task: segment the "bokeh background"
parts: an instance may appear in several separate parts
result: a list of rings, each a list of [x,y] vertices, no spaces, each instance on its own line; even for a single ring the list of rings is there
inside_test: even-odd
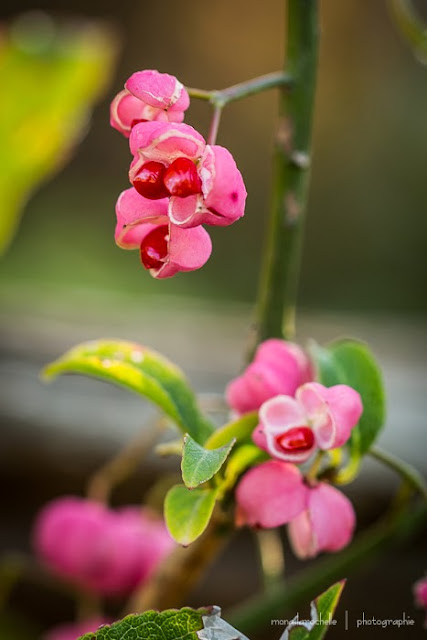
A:
[[[259,273],[261,249],[268,213],[271,151],[278,95],[273,91],[228,106],[223,116],[218,142],[231,149],[244,176],[249,194],[246,217],[228,229],[212,229],[214,249],[211,259],[201,271],[157,282],[140,268],[137,253],[120,251],[113,243],[114,206],[118,193],[127,186],[129,155],[126,141],[108,125],[109,102],[134,70],[151,67],[177,75],[188,87],[219,88],[282,67],[284,2],[271,0],[261,3],[239,0],[163,2],[55,1],[27,2],[16,0],[2,4],[4,22],[26,11],[39,9],[58,20],[88,19],[105,21],[114,32],[111,48],[119,47],[118,62],[94,111],[87,134],[61,171],[35,191],[25,208],[17,235],[3,259],[0,280],[3,356],[1,366],[2,424],[1,438],[2,524],[0,541],[3,549],[29,550],[29,531],[34,514],[44,501],[63,492],[83,492],[87,475],[139,429],[151,412],[140,400],[92,381],[64,378],[46,389],[37,377],[41,366],[80,340],[106,336],[134,339],[161,350],[183,367],[200,392],[222,392],[226,381],[238,371],[251,320]],[[322,34],[314,135],[314,156],[301,279],[298,333],[302,341],[311,336],[321,342],[349,334],[367,340],[383,365],[389,398],[389,419],[381,443],[425,470],[425,356],[427,189],[427,68],[418,62],[393,25],[385,2],[322,0]],[[386,630],[390,637],[418,637],[422,616],[413,609],[410,587],[427,566],[422,537],[414,544],[355,576],[347,586],[343,608],[380,617],[392,617],[404,611],[418,619],[416,631]],[[231,605],[259,588],[256,572],[246,560],[255,553],[249,536],[242,534],[240,543],[226,556],[194,597],[196,603],[222,599],[221,605]],[[15,625],[11,637],[20,638],[15,616],[33,639],[47,625],[73,616],[70,602],[25,581],[13,592],[8,623]],[[395,478],[372,463],[350,490],[359,511],[361,524],[375,519],[397,486]],[[115,493],[115,501],[139,500],[158,474],[174,467],[150,457],[141,467],[136,481],[127,483]],[[210,113],[208,105],[194,101],[186,119],[203,133],[207,133]],[[426,4],[420,1],[418,9],[427,17]],[[366,630],[366,638],[380,632]]]

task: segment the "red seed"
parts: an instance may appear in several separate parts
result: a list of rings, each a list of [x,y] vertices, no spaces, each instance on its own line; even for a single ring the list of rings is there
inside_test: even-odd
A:
[[[135,189],[144,197],[150,199],[160,199],[168,196],[169,195],[164,185],[163,180],[165,172],[165,166],[159,162],[151,161],[144,164],[133,179],[132,183]]]
[[[313,431],[308,427],[302,426],[300,427],[295,427],[276,437],[276,442],[279,447],[286,452],[298,452],[306,451],[312,448],[314,444],[314,436]]]
[[[162,267],[168,255],[168,225],[162,225],[152,230],[143,240],[140,247],[140,256],[143,266],[147,269],[158,269]]]
[[[163,179],[164,184],[169,193],[174,196],[185,197],[196,194],[201,193],[201,181],[197,171],[197,169],[193,161],[187,158],[181,157],[172,162],[165,172]]]

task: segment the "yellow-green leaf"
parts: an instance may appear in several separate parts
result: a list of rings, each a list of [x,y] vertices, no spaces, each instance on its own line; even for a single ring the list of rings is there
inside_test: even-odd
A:
[[[0,161],[1,166],[0,179],[0,254],[6,249],[13,236],[23,207],[34,189],[67,161],[74,146],[86,132],[91,110],[110,77],[117,50],[117,43],[114,34],[103,24],[92,22],[71,25],[55,23],[48,15],[25,14],[14,21],[8,30],[3,30],[0,42],[0,78],[2,89],[0,104],[0,136],[1,140]]]
[[[197,404],[195,395],[182,371],[161,354],[132,342],[116,340],[99,340],[80,344],[46,367],[43,372],[44,379],[49,380],[60,374],[77,373],[95,377],[124,387],[145,397],[153,402],[177,424],[184,433],[189,433],[198,443],[203,443],[213,431],[213,426],[201,412]]]

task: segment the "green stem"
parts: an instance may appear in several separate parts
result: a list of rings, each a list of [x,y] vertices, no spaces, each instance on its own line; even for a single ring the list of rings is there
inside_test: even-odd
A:
[[[223,90],[217,93],[219,99],[226,103],[238,100],[261,92],[273,88],[279,87],[288,89],[292,86],[293,82],[291,75],[284,71],[274,72],[255,78],[249,81],[237,84]]]
[[[211,91],[202,89],[186,87],[186,89],[190,97],[193,98],[209,101],[212,101],[212,97],[215,92],[216,91]]]
[[[305,604],[334,582],[365,565],[366,560],[378,557],[397,543],[401,543],[411,538],[417,531],[421,531],[426,523],[427,509],[424,505],[416,509],[409,508],[399,514],[398,518],[392,520],[388,517],[359,535],[350,547],[333,557],[325,558],[286,582],[286,586],[282,584],[262,595],[248,601],[234,610],[223,614],[227,621],[244,633],[253,633],[266,627],[271,619],[282,618],[288,614],[294,615],[297,606],[301,603]]]
[[[427,486],[425,480],[417,470],[409,464],[396,456],[375,446],[369,450],[369,455],[395,471],[414,489],[418,492],[427,500]]]
[[[272,199],[268,236],[264,254],[264,261],[258,296],[255,343],[252,349],[260,342],[270,337],[281,337],[292,338],[294,334],[295,310],[299,274],[303,224],[308,192],[312,122],[317,64],[318,34],[318,13],[317,0],[288,0],[286,62],[287,69],[294,82],[290,92],[281,91],[279,112],[280,118],[274,153]]]
[[[211,102],[214,106],[223,107],[230,102],[245,98],[272,88],[283,87],[289,88],[292,84],[292,79],[290,75],[285,72],[273,72],[229,87],[225,89],[208,91],[196,88],[187,88],[190,97],[205,100]]]

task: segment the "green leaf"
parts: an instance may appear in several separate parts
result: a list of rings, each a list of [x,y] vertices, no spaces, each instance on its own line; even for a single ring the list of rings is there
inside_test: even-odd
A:
[[[183,485],[176,485],[169,490],[164,505],[165,520],[168,529],[172,537],[180,544],[184,546],[188,546],[201,535],[206,528],[212,515],[216,500],[217,494],[217,489],[199,489],[189,490]]]
[[[235,439],[222,447],[215,449],[206,449],[198,444],[191,436],[187,434],[184,439],[184,443],[181,467],[182,471],[182,477],[185,484],[190,490],[208,481],[219,471],[228,456],[236,441]]]
[[[203,622],[202,617],[208,613],[208,609],[201,609],[195,610],[187,607],[179,610],[174,609],[161,612],[149,610],[141,614],[130,615],[121,620],[110,625],[105,625],[95,632],[86,634],[79,640],[121,640],[125,638],[132,640],[198,640],[197,631],[203,629]]]
[[[385,417],[385,396],[382,375],[376,360],[367,346],[363,343],[351,340],[339,340],[323,348],[313,344],[311,351],[317,365],[320,383],[330,386],[337,384],[347,384],[359,392],[362,398],[363,412],[358,426],[353,429],[350,446],[362,455],[367,452],[376,439],[384,423]]]
[[[2,142],[0,153],[1,168],[0,177],[0,254],[4,251],[12,239],[18,224],[20,214],[28,199],[36,187],[69,160],[73,148],[86,133],[91,109],[103,91],[112,71],[117,51],[116,37],[101,23],[83,23],[79,26],[55,23],[48,15],[36,17],[32,14],[23,14],[12,23],[8,31],[2,31],[0,46],[0,78],[2,87],[7,87],[7,91],[3,91],[0,103],[0,138]]]
[[[212,449],[217,448],[225,445],[234,439],[238,442],[249,440],[252,433],[259,421],[257,412],[252,412],[246,414],[216,430],[208,439],[205,444],[205,448]]]
[[[321,640],[325,635],[329,627],[333,625],[334,620],[333,616],[345,584],[345,579],[331,586],[331,587],[311,602],[311,620],[307,621],[300,620],[298,614],[289,624],[283,636],[283,640]]]
[[[160,407],[180,428],[184,433],[188,433],[198,442],[203,443],[213,431],[213,427],[197,406],[196,397],[182,371],[159,353],[134,343],[117,340],[100,340],[80,344],[46,367],[43,372],[44,379],[49,380],[63,373],[78,373],[98,378],[122,386],[147,398]]]

